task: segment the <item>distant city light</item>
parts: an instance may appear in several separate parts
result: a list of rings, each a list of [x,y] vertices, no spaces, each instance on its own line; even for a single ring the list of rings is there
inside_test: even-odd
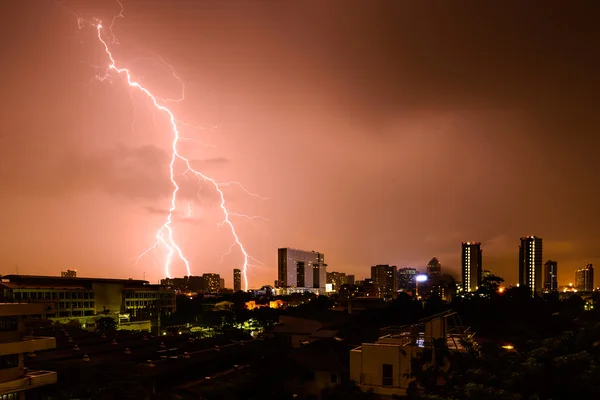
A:
[[[427,281],[428,278],[427,275],[421,274],[422,275],[417,275],[415,279],[416,279],[417,282],[423,282]]]

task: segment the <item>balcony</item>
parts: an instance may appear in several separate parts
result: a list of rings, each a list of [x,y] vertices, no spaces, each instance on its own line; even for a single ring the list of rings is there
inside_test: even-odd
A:
[[[26,336],[21,340],[17,341],[0,343],[0,355],[4,355],[26,353],[31,353],[36,351],[47,350],[56,348],[56,339],[52,337],[38,337]]]
[[[20,391],[31,389],[47,385],[56,383],[57,379],[57,375],[56,372],[46,371],[32,371],[30,370],[24,375],[16,379],[4,382],[0,382],[0,395]]]

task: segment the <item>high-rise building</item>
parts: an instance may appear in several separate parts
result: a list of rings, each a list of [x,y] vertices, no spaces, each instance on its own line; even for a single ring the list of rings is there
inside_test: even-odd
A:
[[[521,244],[519,247],[519,284],[529,287],[532,293],[541,292],[543,288],[542,264],[543,262],[543,242],[542,238],[534,236],[521,237]]]
[[[241,291],[241,270],[239,269],[234,269],[233,272],[233,280],[234,284],[233,284],[235,293],[236,292]]]
[[[220,278],[220,282],[219,289],[221,290],[225,289],[225,282],[224,278]]]
[[[576,271],[576,286],[578,290],[585,291],[594,291],[594,269],[592,264],[587,264],[585,268],[580,269]]]
[[[324,262],[324,254],[312,251],[306,251],[289,248],[280,248],[278,251],[278,281],[280,287],[296,287],[317,288],[324,291],[326,282],[326,265]]]
[[[67,270],[65,271],[61,271],[61,277],[75,278],[77,275],[77,274],[76,270]]]
[[[435,257],[430,260],[430,261],[427,266],[427,275],[431,276],[433,275],[437,275],[441,274],[441,264],[438,259]]]
[[[327,278],[327,282],[325,282],[333,285],[333,290],[337,291],[344,284],[346,284],[347,278],[347,277],[345,273],[335,272],[327,272],[326,274]]]
[[[481,284],[482,274],[482,257],[481,242],[462,242],[462,249],[461,266],[463,291],[468,292],[475,292]]]
[[[355,275],[347,275],[346,278],[346,283],[350,285],[354,285],[355,283]]]
[[[377,290],[380,296],[388,294],[394,294],[397,290],[397,270],[396,266],[382,265],[371,266],[371,277],[373,284]]]
[[[408,291],[416,289],[416,281],[415,279],[418,271],[414,268],[405,267],[407,268],[401,268],[397,270],[397,288],[402,290],[406,290]]]
[[[543,274],[544,278],[544,290],[555,290],[558,288],[557,279],[557,261],[548,260],[544,265],[544,270]]]
[[[220,289],[221,283],[221,279],[219,274],[213,273],[206,273],[202,275],[203,287],[203,291],[206,293],[218,293]]]

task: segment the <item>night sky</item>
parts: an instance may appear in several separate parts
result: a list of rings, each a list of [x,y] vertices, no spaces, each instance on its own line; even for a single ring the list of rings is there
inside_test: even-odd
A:
[[[544,258],[559,262],[559,285],[574,281],[574,270],[590,262],[600,265],[599,190],[600,74],[600,6],[597,1],[359,1],[349,0],[189,1],[124,0],[124,18],[116,20],[113,32],[119,41],[110,45],[118,62],[161,98],[177,98],[182,90],[169,65],[186,84],[184,102],[168,103],[178,118],[197,127],[183,127],[181,149],[197,168],[220,181],[238,181],[267,201],[246,194],[236,186],[224,188],[230,210],[267,219],[233,219],[250,254],[265,264],[249,270],[250,287],[274,283],[279,246],[324,252],[329,269],[368,277],[371,264],[390,264],[422,268],[435,255],[446,270],[459,275],[461,241],[482,241],[484,266],[512,283],[517,281],[519,237],[533,234],[544,238]],[[145,277],[153,281],[163,277],[164,252],[156,252],[135,263],[137,255],[153,244],[155,232],[164,222],[172,188],[168,178],[171,136],[166,118],[114,73],[111,81],[98,82],[109,62],[90,24],[79,28],[76,13],[89,20],[96,16],[107,24],[120,10],[112,1],[5,1],[0,2],[0,188],[0,273],[45,274],[57,275],[63,268],[77,269],[80,276]],[[177,240],[192,263],[192,273],[218,272],[232,285],[232,269],[240,266],[241,256],[237,248],[221,260],[233,240],[227,228],[216,226],[222,220],[215,191],[178,169],[182,189],[174,226]],[[171,275],[183,276],[185,267],[177,261]]]

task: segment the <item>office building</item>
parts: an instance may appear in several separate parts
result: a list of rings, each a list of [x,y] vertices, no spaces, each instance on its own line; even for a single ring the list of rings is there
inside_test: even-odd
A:
[[[557,290],[558,286],[557,281],[557,261],[548,260],[544,265],[544,274],[543,272],[544,280],[544,290]]]
[[[88,324],[94,324],[97,316],[113,316],[117,321],[134,319],[138,317],[146,316],[150,319],[158,313],[169,314],[175,312],[175,292],[171,288],[141,280],[125,279],[87,278],[74,278],[50,276],[15,275],[4,275],[0,284],[0,292],[4,298],[0,301],[32,303],[39,303],[50,305],[52,309],[46,312],[47,318],[53,321],[64,323],[75,320],[84,326]]]
[[[241,270],[239,269],[234,269],[233,272],[233,280],[234,284],[233,284],[235,293],[236,292],[241,291]]]
[[[542,264],[543,262],[543,239],[535,236],[521,237],[521,244],[519,247],[519,285],[529,287],[532,293],[540,293],[543,288]]]
[[[481,243],[477,242],[462,242],[461,271],[463,290],[465,292],[475,292],[480,287],[482,276],[482,256]]]
[[[355,283],[355,275],[347,275],[347,278],[346,283],[350,285],[354,285]]]
[[[61,271],[61,277],[65,277],[74,278],[78,275],[77,274],[76,270],[68,270],[64,271]]]
[[[427,275],[432,276],[441,274],[441,264],[438,259],[435,257],[430,260],[430,261],[427,266]]]
[[[410,291],[414,290],[416,286],[416,282],[415,278],[418,272],[415,268],[411,268],[405,267],[407,268],[401,268],[397,270],[397,287],[399,290]]]
[[[213,273],[206,273],[202,275],[202,288],[204,293],[218,293],[221,287],[221,279],[219,274]]]
[[[587,264],[585,268],[580,269],[576,271],[576,286],[578,290],[585,291],[594,291],[594,269],[592,264]]]
[[[306,251],[289,248],[280,248],[278,251],[278,283],[280,287],[315,288],[324,293],[326,282],[326,265],[324,261],[324,254],[312,251]]]
[[[49,307],[45,304],[20,304],[16,303],[10,304],[0,304],[0,399],[15,400],[25,398],[25,391],[56,383],[57,379],[57,372],[34,370],[27,369],[25,365],[25,353],[29,354],[39,351],[55,349],[57,340],[53,337],[37,337],[25,335],[25,324],[27,318],[43,318]]]
[[[327,278],[327,282],[328,284],[332,284],[332,287],[334,291],[338,291],[341,286],[347,283],[347,277],[345,273],[335,272],[327,272],[326,274]]]
[[[378,292],[379,296],[389,295],[393,294],[397,292],[397,270],[396,266],[382,265],[371,266],[371,276],[372,282]]]

